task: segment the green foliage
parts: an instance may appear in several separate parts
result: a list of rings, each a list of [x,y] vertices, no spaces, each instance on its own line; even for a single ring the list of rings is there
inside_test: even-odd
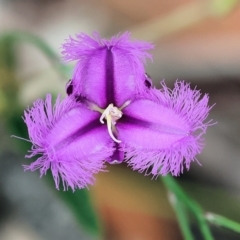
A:
[[[188,219],[188,212],[194,216],[197,221],[198,226],[202,234],[204,240],[212,240],[214,239],[209,227],[209,223],[227,228],[236,232],[240,232],[240,224],[221,216],[211,213],[205,213],[201,206],[187,195],[174,178],[169,175],[161,178],[162,181],[167,189],[169,193],[169,199],[175,211],[177,217],[179,221],[179,225],[185,240],[193,240],[194,238],[191,231],[190,226]]]
[[[206,213],[205,216],[208,222],[215,225],[224,227],[233,231],[240,233],[240,223],[235,222],[222,216],[216,214],[210,213]]]

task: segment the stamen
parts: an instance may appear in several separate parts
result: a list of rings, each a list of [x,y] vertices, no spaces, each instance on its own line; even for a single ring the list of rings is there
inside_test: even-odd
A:
[[[86,103],[89,109],[94,110],[92,111],[96,111],[101,113],[105,112],[103,111],[105,110],[99,107],[95,104],[88,101],[86,101]]]
[[[32,142],[30,140],[23,138],[13,135],[10,136],[21,140],[23,140],[28,142]]]
[[[108,132],[110,136],[115,142],[120,143],[121,141],[115,138],[114,134],[113,136],[112,127],[112,122],[111,115],[107,115],[106,120],[107,120],[107,124]]]
[[[115,126],[117,120],[122,117],[122,112],[118,108],[113,106],[113,104],[109,104],[109,106],[103,111],[101,117],[100,116],[100,121],[103,125],[104,123],[104,118],[106,119],[107,123],[108,132],[110,136],[115,142],[119,143],[122,142],[114,137],[113,131],[116,131]]]
[[[100,119],[99,119],[102,124],[104,124],[104,119],[106,119],[108,132],[110,136],[115,142],[120,143],[121,141],[115,138],[117,137],[114,136],[114,132],[116,136],[117,135],[117,131],[115,126],[117,121],[117,120],[121,118],[123,114],[121,110],[130,104],[131,101],[127,101],[119,108],[115,107],[113,104],[109,104],[109,106],[105,109],[103,109],[97,106],[96,104],[88,102],[88,107],[92,110],[97,111],[101,113]]]
[[[131,102],[130,100],[126,101],[119,109],[121,110],[129,105]]]
[[[103,119],[107,116],[108,116],[110,112],[110,108],[113,108],[113,104],[110,104],[102,113],[101,118],[100,116],[100,121],[103,125],[104,123]]]

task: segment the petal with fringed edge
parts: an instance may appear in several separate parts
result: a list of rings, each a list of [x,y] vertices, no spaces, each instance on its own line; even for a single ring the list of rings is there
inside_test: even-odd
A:
[[[61,181],[65,191],[69,187],[73,189],[86,187],[94,182],[94,174],[100,171],[104,168],[104,162],[110,158],[114,150],[114,145],[109,137],[106,127],[99,122],[99,113],[89,110],[79,103],[74,102],[71,98],[67,98],[61,101],[59,96],[54,106],[52,104],[51,95],[47,95],[46,100],[38,100],[34,102],[33,106],[25,111],[24,119],[27,125],[30,139],[33,145],[29,155],[26,156],[30,158],[36,155],[40,155],[37,160],[28,166],[24,166],[24,169],[33,171],[39,169],[41,176],[46,174],[47,170],[51,169],[57,190]]]
[[[190,166],[190,162],[196,160],[196,155],[200,153],[203,147],[201,135],[205,133],[207,127],[212,124],[210,122],[204,123],[210,109],[208,106],[208,96],[204,95],[202,99],[199,91],[190,89],[189,85],[182,82],[177,82],[173,90],[168,89],[163,82],[161,91],[154,89],[151,94],[133,102],[123,110],[123,118],[117,123],[118,134],[118,138],[122,141],[121,148],[125,153],[127,163],[137,171],[151,173],[155,176],[167,174],[169,172],[176,176],[183,172],[184,164],[188,170]]]
[[[130,41],[130,33],[125,33],[119,36],[116,36],[109,40],[101,39],[98,33],[93,33],[93,38],[83,33],[76,35],[76,40],[71,37],[62,45],[63,51],[64,59],[68,61],[77,60],[71,84],[71,92],[76,95],[80,95],[90,101],[102,108],[106,108],[111,103],[119,107],[125,102],[134,98],[135,94],[146,90],[145,81],[145,76],[144,63],[146,58],[151,58],[151,55],[147,51],[153,48],[152,44],[146,42],[134,41]]]

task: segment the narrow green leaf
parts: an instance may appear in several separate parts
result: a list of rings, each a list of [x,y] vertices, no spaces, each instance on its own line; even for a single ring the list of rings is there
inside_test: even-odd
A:
[[[221,226],[236,232],[239,233],[240,233],[240,223],[236,222],[232,220],[228,219],[225,217],[215,214],[211,213],[207,213],[205,216],[208,221],[212,224],[214,224],[218,226]]]
[[[59,73],[68,79],[71,72],[71,68],[67,65],[62,64],[60,60],[59,55],[55,53],[55,51],[43,40],[39,37],[33,34],[27,32],[17,31],[13,31],[11,32],[6,32],[1,34],[0,37],[0,45],[2,41],[3,42],[9,41],[14,42],[15,45],[20,44],[30,44],[35,46],[43,53],[44,53]]]
[[[194,237],[191,231],[191,229],[187,213],[187,210],[186,210],[184,205],[177,199],[174,193],[170,192],[169,193],[169,200],[171,204],[175,211],[177,219],[178,219],[179,226],[181,230],[183,236],[185,240],[194,240]]]
[[[194,215],[198,222],[199,227],[203,236],[205,240],[214,240],[214,239],[205,218],[204,213],[202,209],[195,201],[190,198],[178,184],[172,176],[168,175],[167,176],[161,177],[161,179],[167,189],[174,194],[177,200],[178,201],[191,211],[193,215]]]

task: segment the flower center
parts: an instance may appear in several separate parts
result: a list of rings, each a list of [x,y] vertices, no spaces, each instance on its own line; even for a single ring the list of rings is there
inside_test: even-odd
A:
[[[103,111],[101,117],[100,116],[100,121],[103,125],[104,123],[104,119],[105,119],[107,124],[108,132],[110,136],[115,142],[120,143],[121,141],[115,138],[114,134],[117,135],[117,133],[115,125],[117,120],[121,118],[123,114],[121,110],[116,107],[112,104],[108,104],[110,105]]]
[[[126,101],[120,108],[115,107],[113,104],[109,104],[107,108],[105,109],[103,109],[94,104],[90,104],[89,106],[91,110],[97,111],[101,113],[100,119],[99,119],[102,124],[104,124],[104,119],[106,120],[108,132],[110,136],[115,142],[120,143],[121,141],[116,138],[117,134],[116,125],[117,120],[121,118],[123,114],[121,110],[130,104],[130,101]]]

